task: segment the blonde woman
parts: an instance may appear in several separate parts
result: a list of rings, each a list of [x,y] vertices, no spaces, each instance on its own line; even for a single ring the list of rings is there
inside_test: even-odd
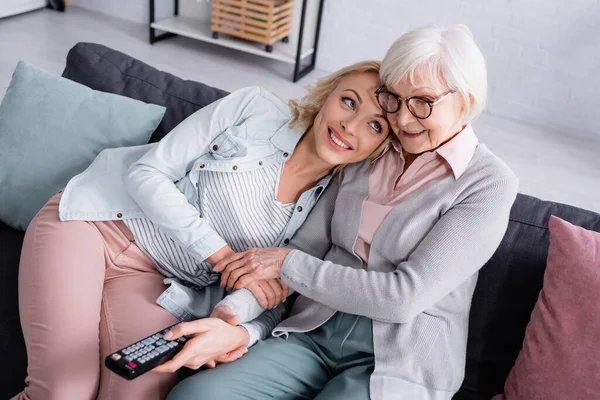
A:
[[[379,85],[379,62],[364,62],[344,69],[319,82],[300,103],[290,102],[290,107],[269,92],[256,87],[239,90],[191,115],[157,144],[103,151],[86,171],[72,179],[65,189],[48,201],[27,229],[21,261],[19,286],[21,319],[28,352],[29,369],[26,389],[16,398],[36,400],[67,399],[163,399],[176,381],[176,374],[149,373],[129,383],[101,366],[103,358],[112,352],[183,319],[207,316],[225,294],[212,267],[220,260],[251,247],[275,247],[287,244],[322,194],[336,168],[379,155],[388,143],[389,125],[374,95]],[[219,308],[230,317],[244,316],[245,303],[238,298],[272,307],[285,297],[288,289],[278,278],[260,283],[234,295],[239,300]],[[266,311],[258,326],[266,319],[280,319],[280,309]],[[197,357],[185,365],[195,369],[207,361]],[[260,332],[250,324],[237,330]],[[237,359],[239,351],[219,361]],[[164,276],[172,286],[165,291]],[[183,352],[196,345],[192,339]]]
[[[238,361],[201,372],[176,385],[168,400],[182,400],[199,398],[244,399],[394,400],[398,399],[449,400],[460,388],[464,374],[470,304],[479,269],[490,259],[503,238],[518,182],[511,170],[484,145],[479,143],[470,122],[479,115],[485,104],[487,83],[484,59],[467,27],[448,28],[428,27],[408,32],[394,43],[383,60],[380,75],[385,85],[377,90],[377,101],[386,112],[397,141],[376,161],[350,165],[337,175],[288,248],[247,250],[219,262],[214,270],[222,272],[222,283],[228,288],[239,289],[259,280],[278,278],[299,294],[287,318],[276,322],[272,338],[260,342]],[[174,328],[169,337],[174,340],[183,333],[203,329],[220,349],[245,343],[236,330],[201,319]],[[205,348],[214,343],[198,338]]]

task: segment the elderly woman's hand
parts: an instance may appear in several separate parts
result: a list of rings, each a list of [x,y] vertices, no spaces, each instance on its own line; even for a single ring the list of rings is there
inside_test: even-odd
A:
[[[243,252],[237,253],[222,260],[217,263],[213,270],[222,274],[221,281],[221,286],[225,286],[228,291],[235,289],[240,289],[245,287],[251,283],[258,280],[279,279],[283,263],[291,249],[275,248],[253,248]]]
[[[270,279],[268,280],[259,280],[249,283],[246,287],[256,298],[262,308],[267,309],[271,309],[276,307],[281,303],[286,300],[289,294],[289,287],[282,282],[281,279]]]
[[[198,369],[205,364],[209,367],[214,367],[215,362],[230,362],[240,357],[247,351],[246,347],[249,342],[249,334],[243,326],[233,326],[217,318],[205,318],[194,321],[181,323],[170,331],[171,335],[165,334],[164,338],[169,341],[177,339],[183,336],[192,335],[193,337],[187,341],[182,350],[170,360],[152,370],[153,372],[166,373],[172,373],[178,370],[183,366],[193,369]]]

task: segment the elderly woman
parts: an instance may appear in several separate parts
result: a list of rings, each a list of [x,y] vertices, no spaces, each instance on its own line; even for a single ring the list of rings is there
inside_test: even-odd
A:
[[[174,400],[203,398],[234,399],[450,399],[462,384],[464,370],[470,305],[479,270],[493,254],[505,233],[510,209],[516,195],[518,181],[510,169],[484,145],[479,143],[470,122],[483,111],[487,85],[484,59],[467,27],[459,26],[453,29],[430,27],[408,32],[393,44],[383,60],[380,76],[385,84],[375,92],[379,103],[387,114],[398,140],[379,159],[346,167],[331,184],[287,249],[252,249],[216,264],[226,288],[240,289],[257,280],[278,278],[299,294],[288,317],[276,325],[272,337],[253,346],[240,360],[195,375],[178,384],[168,398]],[[247,332],[210,319],[180,325],[172,331],[171,338],[203,330],[207,333],[205,346],[215,337],[215,354],[248,342]],[[180,363],[190,354],[184,353],[172,363]]]

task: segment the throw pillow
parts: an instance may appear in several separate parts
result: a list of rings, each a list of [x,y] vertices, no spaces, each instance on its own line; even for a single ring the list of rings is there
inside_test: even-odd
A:
[[[64,78],[55,76],[21,60],[18,64],[0,107],[0,219],[15,228],[25,230],[32,218],[52,195],[65,186],[69,179],[84,170],[102,149],[145,144],[159,124],[166,108],[113,94],[99,92]]]
[[[552,216],[549,222],[550,244],[543,286],[527,327],[523,347],[505,383],[505,394],[496,396],[493,400],[545,400],[560,399],[579,400],[600,399],[600,233],[589,231]]]

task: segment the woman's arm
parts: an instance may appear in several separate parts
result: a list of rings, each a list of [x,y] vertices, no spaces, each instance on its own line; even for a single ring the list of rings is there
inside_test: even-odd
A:
[[[245,259],[229,264],[222,274],[227,286],[239,289],[258,279],[271,279],[279,276],[287,286],[303,295],[336,310],[368,317],[380,321],[398,323],[406,322],[438,302],[475,273],[486,263],[496,250],[506,230],[510,210],[517,192],[517,180],[512,176],[499,181],[492,182],[469,196],[444,214],[420,243],[413,253],[392,272],[366,271],[336,264],[297,250],[281,249],[251,249],[245,253],[253,255],[253,260]]]
[[[124,178],[128,192],[138,204],[145,215],[200,262],[206,259],[225,246],[225,242],[199,214],[195,207],[189,203],[186,196],[174,185],[190,171],[194,162],[201,156],[209,152],[209,145],[218,135],[223,135],[224,144],[230,143],[227,138],[233,136],[246,136],[243,123],[249,118],[271,118],[285,123],[282,112],[263,96],[260,88],[254,87],[239,90],[222,99],[208,105],[184,120],[147,153],[131,166],[128,174]]]
[[[289,289],[278,278],[277,280],[259,281],[254,282],[246,288],[238,290],[228,295],[217,303],[211,316],[216,316],[229,322],[237,324],[252,321],[260,315],[267,309],[273,309],[287,298]],[[264,297],[259,298],[255,293],[258,289]],[[266,296],[263,290],[270,290],[270,293]]]
[[[243,349],[252,346],[259,340],[268,338],[275,327],[282,319],[293,303],[293,301],[287,301],[274,309],[266,311],[253,321],[249,323],[237,326],[231,325],[217,318],[205,318],[190,322],[185,322],[178,325],[172,330],[170,335],[164,338],[171,341],[187,335],[193,336],[184,346],[182,350],[169,361],[153,369],[153,372],[172,373],[184,366],[193,369],[198,369],[206,364],[214,368],[215,362],[231,362],[241,357],[244,353]]]
[[[496,250],[506,231],[510,210],[517,192],[517,179],[512,177],[494,182],[469,196],[444,214],[405,262],[401,263],[394,272],[381,272],[350,268],[317,258],[299,251],[292,251],[287,257],[281,270],[281,279],[291,288],[310,298],[336,310],[364,316],[383,322],[404,323],[438,302],[475,273],[488,261]]]
[[[213,271],[222,273],[221,285],[229,291],[234,289],[234,285],[239,278],[261,268],[265,265],[280,265],[291,249],[295,249],[318,258],[324,258],[331,246],[331,223],[341,179],[342,172],[333,178],[303,224],[296,233],[287,247],[274,249],[250,249],[244,252],[236,253],[221,260],[214,267]],[[255,276],[251,280],[248,276],[241,279],[242,284],[238,284],[235,289],[240,289],[257,280],[264,279],[279,279],[279,274],[271,275],[271,278]]]
[[[255,319],[253,321],[241,324],[249,333],[249,341],[246,347],[251,347],[259,340],[264,340],[271,336],[272,332],[275,328],[285,317],[289,312],[293,304],[295,297],[292,296],[286,301],[280,304],[276,307],[270,310],[266,310]]]

